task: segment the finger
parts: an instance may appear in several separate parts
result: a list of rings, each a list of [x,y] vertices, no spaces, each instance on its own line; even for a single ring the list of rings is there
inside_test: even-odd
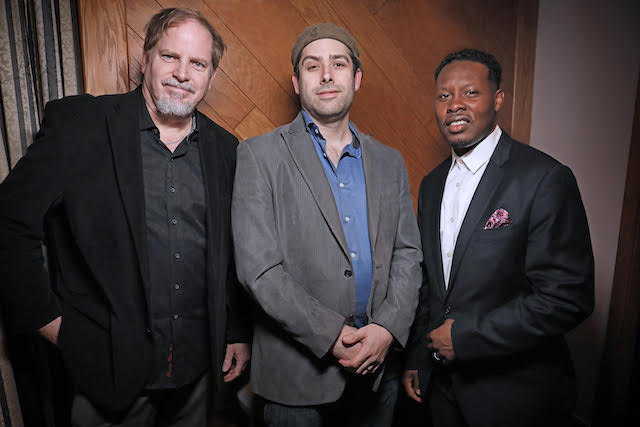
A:
[[[419,389],[414,388],[413,381],[409,378],[405,378],[403,381],[404,387],[407,394],[411,399],[420,403],[421,403],[421,398],[419,394]]]
[[[232,349],[229,347],[227,347],[222,367],[222,371],[225,372],[229,371],[232,365],[234,353]]]
[[[347,334],[342,337],[342,341],[343,345],[348,346],[354,345],[356,343],[360,341],[366,336],[365,332],[360,329],[348,334]]]
[[[368,367],[374,363],[375,363],[375,358],[368,357],[359,365],[356,371],[357,374],[365,375],[369,373]]]

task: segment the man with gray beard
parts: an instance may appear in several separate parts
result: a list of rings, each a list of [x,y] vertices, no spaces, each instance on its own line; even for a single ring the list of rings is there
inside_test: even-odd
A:
[[[40,131],[25,156],[0,187],[0,300],[7,327],[13,333],[37,332],[59,347],[75,388],[71,418],[74,426],[195,426],[206,425],[212,392],[223,381],[230,381],[240,375],[249,357],[247,316],[237,290],[230,229],[231,194],[236,160],[237,139],[195,109],[210,88],[225,47],[220,35],[202,15],[187,9],[162,9],[148,24],[142,61],[143,84],[128,94],[95,97],[84,95],[48,103]],[[41,241],[48,250],[48,271],[43,268]]]

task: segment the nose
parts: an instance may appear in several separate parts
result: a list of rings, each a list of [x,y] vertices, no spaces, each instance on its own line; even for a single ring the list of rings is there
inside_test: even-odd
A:
[[[333,83],[332,67],[329,65],[324,65],[322,69],[322,78],[321,82],[322,84]]]
[[[453,113],[461,110],[465,110],[466,109],[465,105],[460,96],[456,95],[457,94],[452,94],[447,105],[447,112],[449,113]]]
[[[189,80],[189,65],[188,61],[177,61],[176,65],[173,72],[174,76],[178,81],[183,82]]]

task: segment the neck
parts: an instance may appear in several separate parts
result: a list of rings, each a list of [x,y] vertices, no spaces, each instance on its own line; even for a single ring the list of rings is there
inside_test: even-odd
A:
[[[331,120],[331,121],[319,119],[307,112],[318,127],[328,146],[330,146],[342,149],[351,142],[352,138],[349,126],[349,113],[347,112],[344,116],[337,120]]]

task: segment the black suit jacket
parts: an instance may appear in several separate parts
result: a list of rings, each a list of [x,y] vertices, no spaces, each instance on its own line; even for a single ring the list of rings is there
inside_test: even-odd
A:
[[[83,95],[47,103],[41,129],[24,157],[0,186],[0,295],[5,322],[9,330],[17,333],[35,330],[62,314],[59,345],[66,365],[78,389],[102,409],[120,409],[129,404],[144,386],[150,372],[152,347],[147,306],[149,285],[146,246],[144,194],[138,122],[140,89],[126,94],[97,97]],[[198,112],[200,151],[206,194],[207,259],[206,268],[212,371],[218,383],[226,342],[247,341],[248,334],[243,304],[238,300],[230,231],[230,207],[236,156],[236,138]],[[40,241],[46,242],[49,272],[44,267]]]
[[[445,289],[439,236],[441,203],[451,158],[447,159],[423,179],[420,189],[418,218],[424,254],[424,277],[418,312],[414,325],[408,367],[419,370],[421,390],[427,391],[433,366],[426,340],[427,333],[441,324],[445,318],[455,319],[452,328],[452,338],[457,360],[451,368],[452,384],[462,412],[470,426],[529,426],[547,425],[570,413],[575,403],[575,383],[571,359],[563,334],[578,325],[593,310],[593,258],[586,216],[574,176],[569,169],[543,153],[513,140],[503,133],[473,197],[459,233],[453,256],[449,287]],[[484,230],[487,221],[498,208],[508,211],[512,225]]]

